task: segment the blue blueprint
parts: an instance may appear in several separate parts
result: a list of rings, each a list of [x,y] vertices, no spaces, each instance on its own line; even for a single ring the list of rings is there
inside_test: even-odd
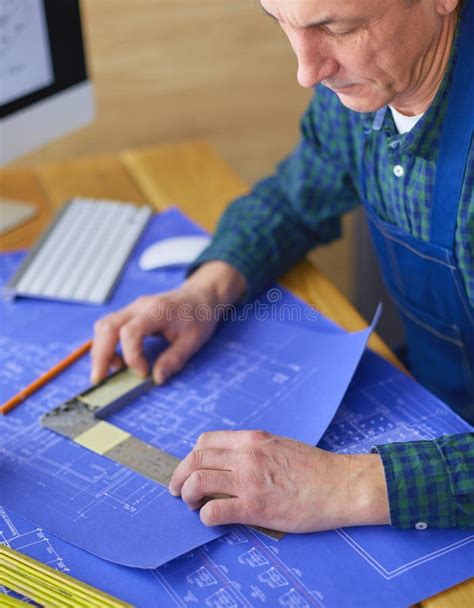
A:
[[[154,570],[127,568],[101,560],[47,533],[12,512],[0,508],[0,541],[135,605],[144,608],[202,606],[209,608],[277,607],[292,608],[320,607],[325,608],[357,607],[378,608],[406,607],[474,575],[474,534],[472,530],[452,530],[398,531],[383,527],[342,529],[331,532],[303,535],[287,535],[280,541],[274,541],[242,526],[234,527],[224,536],[192,551]],[[342,452],[367,451],[374,443],[432,438],[441,434],[461,432],[470,428],[441,403],[409,379],[371,353],[366,353],[340,409],[319,445]]]
[[[363,351],[370,329],[350,335],[340,331],[327,331],[332,327],[313,311],[280,290],[274,288],[246,313],[246,318],[224,324],[209,345],[168,386],[152,389],[109,420],[135,435],[179,457],[185,457],[203,430],[260,428],[315,444],[319,440],[335,413]],[[225,528],[205,528],[196,512],[189,511],[182,501],[169,495],[167,489],[40,426],[39,417],[88,386],[89,360],[83,358],[8,415],[0,418],[0,504],[66,540],[101,557],[128,566],[152,568],[225,533]],[[30,382],[91,335],[93,320],[143,294],[164,291],[181,283],[184,271],[143,272],[136,261],[144,247],[160,238],[198,230],[175,210],[154,218],[109,305],[99,307],[24,299],[0,304],[2,327],[0,338],[0,403]],[[19,260],[19,253],[0,257],[5,280]],[[283,322],[289,318],[298,322],[292,326]]]

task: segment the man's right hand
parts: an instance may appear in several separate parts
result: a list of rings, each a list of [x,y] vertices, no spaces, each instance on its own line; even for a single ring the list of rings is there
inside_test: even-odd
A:
[[[124,308],[106,316],[96,322],[94,328],[94,339],[91,353],[92,359],[91,381],[96,383],[105,378],[110,368],[118,366],[121,362],[116,352],[116,346],[120,340],[125,364],[142,376],[146,376],[150,371],[143,352],[143,341],[146,336],[160,334],[169,342],[169,346],[159,355],[153,365],[152,373],[155,383],[162,384],[168,378],[182,369],[186,363],[212,336],[221,318],[224,307],[238,301],[246,290],[245,278],[234,268],[224,262],[216,261],[204,264],[178,289],[161,294],[140,297]]]

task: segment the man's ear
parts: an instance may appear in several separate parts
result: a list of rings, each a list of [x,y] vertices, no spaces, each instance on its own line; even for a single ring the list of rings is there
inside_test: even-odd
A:
[[[437,13],[441,16],[446,16],[454,12],[458,8],[460,4],[460,0],[435,0],[435,6]]]

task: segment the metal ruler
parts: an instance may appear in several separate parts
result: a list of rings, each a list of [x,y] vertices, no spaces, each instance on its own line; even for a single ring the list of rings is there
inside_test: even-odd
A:
[[[43,606],[58,608],[132,608],[131,604],[124,602],[51,567],[43,564],[4,545],[0,545],[0,585],[29,599]],[[24,602],[20,602],[6,595],[0,595],[0,606],[25,606]]]
[[[41,420],[42,425],[68,438],[81,445],[161,484],[167,486],[175,469],[179,463],[179,459],[135,437],[114,425],[107,422],[104,418],[152,386],[154,382],[149,378],[143,379],[127,368],[117,372],[99,384],[92,387],[44,415]]]
[[[153,381],[149,377],[144,379],[127,368],[113,374],[97,385],[90,388],[44,415],[40,420],[43,426],[74,441],[78,444],[110,459],[165,486],[169,484],[171,477],[180,460],[174,456],[137,438],[105,420],[107,416],[153,386]],[[257,527],[256,529],[273,538],[280,539],[284,533]]]

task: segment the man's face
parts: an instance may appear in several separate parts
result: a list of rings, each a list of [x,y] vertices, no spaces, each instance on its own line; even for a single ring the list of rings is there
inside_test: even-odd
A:
[[[373,111],[389,104],[403,103],[418,86],[431,61],[441,30],[440,5],[444,0],[419,0],[409,6],[402,0],[260,0],[263,9],[278,21],[288,38],[298,60],[298,83],[304,87],[311,87],[320,82],[335,92],[343,104],[351,109],[362,112]]]

